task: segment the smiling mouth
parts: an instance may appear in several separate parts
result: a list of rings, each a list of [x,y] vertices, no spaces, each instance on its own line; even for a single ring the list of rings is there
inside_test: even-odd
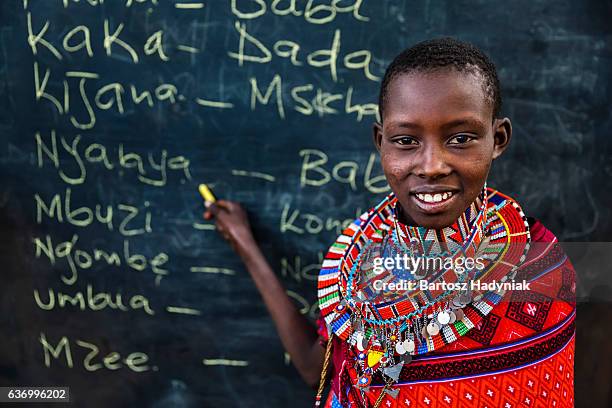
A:
[[[438,203],[447,200],[453,196],[453,192],[448,191],[450,192],[435,193],[431,194],[425,193],[416,193],[415,195],[419,200],[424,202],[427,203]]]
[[[457,194],[455,191],[441,191],[440,192],[422,193],[414,193],[410,195],[419,209],[426,213],[438,213],[447,210],[452,204]]]

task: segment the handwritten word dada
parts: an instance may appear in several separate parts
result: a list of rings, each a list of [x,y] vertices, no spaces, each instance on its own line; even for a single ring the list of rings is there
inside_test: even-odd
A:
[[[191,180],[191,175],[189,169],[190,161],[182,155],[169,157],[167,151],[163,149],[156,158],[150,151],[146,160],[138,153],[127,151],[123,144],[119,144],[117,151],[112,150],[101,144],[93,142],[86,145],[80,145],[81,138],[79,134],[70,141],[62,136],[59,139],[62,149],[58,149],[58,142],[55,130],[51,130],[49,140],[43,140],[41,133],[36,131],[35,138],[37,150],[37,164],[39,168],[43,168],[46,159],[50,161],[62,181],[71,185],[79,185],[85,183],[87,179],[87,165],[103,166],[106,170],[123,169],[135,171],[138,179],[141,183],[161,188],[167,184],[169,170],[180,172],[187,180]]]
[[[265,14],[270,10],[274,15],[281,16],[303,16],[306,21],[313,24],[325,24],[334,20],[339,13],[352,13],[353,18],[360,21],[369,21],[368,17],[360,15],[360,9],[364,0],[353,0],[348,2],[345,0],[330,0],[317,4],[312,0],[308,0],[307,2],[294,0],[276,0],[268,1],[269,5],[263,0],[231,0],[231,10],[234,15],[241,19],[255,19]]]
[[[250,62],[264,64],[272,61],[273,55],[268,46],[246,30],[246,25],[236,21],[235,28],[239,35],[238,52],[231,51],[227,54],[238,61],[239,66],[243,66],[245,61]],[[338,63],[341,47],[341,29],[336,29],[329,47],[310,52],[306,57],[306,62],[310,66],[329,70],[332,80],[338,82]],[[342,60],[344,67],[351,70],[362,70],[365,77],[373,82],[381,79],[372,73],[370,67],[372,60],[372,53],[368,50],[364,49],[347,53]],[[304,62],[300,54],[300,46],[297,42],[283,39],[276,41],[272,47],[275,55],[282,58],[288,58],[293,66],[301,66]],[[252,53],[248,54],[246,48],[250,44],[254,48]]]

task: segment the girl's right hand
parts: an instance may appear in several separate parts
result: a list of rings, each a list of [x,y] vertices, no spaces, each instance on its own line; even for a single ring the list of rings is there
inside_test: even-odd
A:
[[[223,238],[228,241],[234,250],[240,254],[248,247],[254,243],[254,239],[246,211],[239,203],[226,200],[217,200],[216,202],[207,207],[204,217],[207,220],[215,219],[216,228]]]

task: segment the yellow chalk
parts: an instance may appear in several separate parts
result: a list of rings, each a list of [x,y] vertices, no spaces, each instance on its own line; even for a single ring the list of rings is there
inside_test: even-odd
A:
[[[212,203],[216,202],[216,199],[212,192],[206,184],[200,184],[199,187],[199,191],[206,203]]]

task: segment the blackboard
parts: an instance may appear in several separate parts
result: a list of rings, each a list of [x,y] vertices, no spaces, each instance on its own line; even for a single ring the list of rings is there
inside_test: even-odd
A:
[[[394,54],[421,40],[447,34],[473,43],[485,50],[497,64],[505,98],[503,112],[513,120],[514,138],[509,152],[494,164],[489,184],[519,199],[529,215],[539,218],[563,241],[604,241],[612,229],[610,210],[611,145],[610,138],[610,7],[603,2],[505,2],[431,1],[154,0],[25,0],[0,3],[0,254],[2,262],[0,337],[0,385],[68,385],[74,406],[253,406],[311,406],[313,394],[290,364],[253,283],[233,252],[202,217],[203,207],[196,185],[206,181],[218,196],[244,204],[264,253],[304,315],[316,316],[315,281],[321,256],[343,226],[383,197],[387,187],[370,139],[380,79]]]

